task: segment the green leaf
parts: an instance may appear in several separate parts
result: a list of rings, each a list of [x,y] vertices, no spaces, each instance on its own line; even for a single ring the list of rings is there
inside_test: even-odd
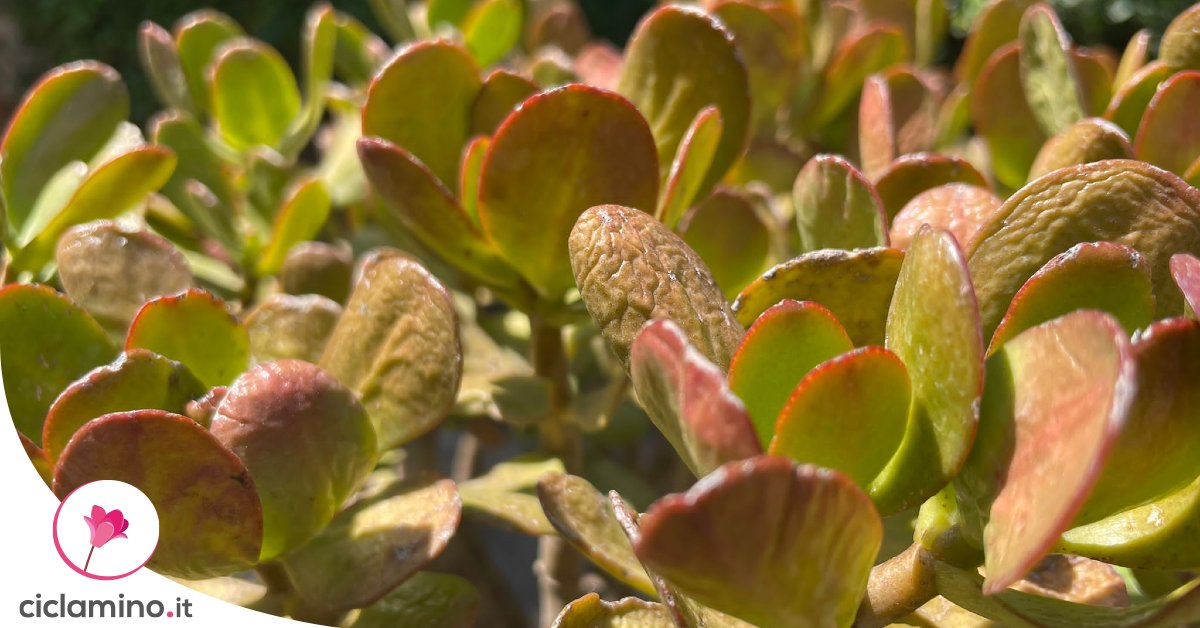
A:
[[[970,247],[969,264],[978,297],[985,336],[991,335],[1018,289],[1047,261],[1080,242],[1110,241],[1128,246],[1141,253],[1150,269],[1156,300],[1155,318],[1183,313],[1182,295],[1173,287],[1168,268],[1170,255],[1180,252],[1200,253],[1200,193],[1176,176],[1142,162],[1125,160],[1109,160],[1057,170],[1035,181],[1010,197],[981,229]]]
[[[740,2],[727,2],[712,7],[713,13],[733,35],[739,53],[746,67],[752,108],[751,115],[752,134],[768,135],[773,134],[779,112],[787,101],[800,73],[800,63],[805,45],[797,42],[796,31],[803,27],[801,14],[787,6],[766,6]]]
[[[161,574],[193,579],[227,575],[252,568],[258,561],[263,531],[263,515],[255,485],[242,461],[193,420],[159,410],[141,410],[107,415],[87,423],[70,441],[60,457],[54,472],[54,492],[62,499],[82,485],[99,480],[119,480],[133,485],[143,492],[155,506],[159,517],[159,541],[148,566]]]
[[[909,57],[909,50],[903,34],[891,25],[877,25],[865,28],[841,41],[834,56],[822,72],[819,97],[807,117],[807,124],[814,129],[830,124],[854,104],[862,89],[863,83],[867,77]]]
[[[1171,68],[1160,60],[1155,60],[1136,71],[1116,92],[1104,114],[1105,118],[1115,123],[1130,137],[1136,137],[1142,117],[1149,104],[1157,92],[1158,86],[1169,78],[1172,74]]]
[[[460,26],[466,18],[469,13],[474,0],[429,0],[426,11],[427,23],[430,29],[436,30],[440,24],[448,24],[454,26]]]
[[[1060,133],[1052,137],[1043,145],[1031,167],[1029,176],[1031,180],[1058,169],[1074,165],[1110,159],[1123,159],[1132,158],[1134,151],[1128,137],[1117,125],[1100,118],[1085,118],[1075,123]]]
[[[254,40],[246,39],[232,42],[222,47],[212,66],[212,113],[220,137],[235,149],[243,150],[259,145],[279,147],[293,122],[300,113],[301,102],[300,91],[293,74],[282,56],[267,44]]]
[[[11,284],[0,289],[0,344],[3,348],[3,382],[9,410],[18,432],[40,445],[47,412],[58,395],[69,385],[95,367],[109,362],[117,353],[104,330],[85,311],[51,288],[39,285]]]
[[[1022,17],[1027,9],[1034,4],[1034,0],[995,0],[986,4],[977,16],[954,68],[955,78],[971,87],[975,84],[986,64],[996,51],[1005,45],[1017,40]]]
[[[329,244],[321,242],[302,242],[291,248],[278,274],[281,289],[287,294],[296,295],[314,294],[323,296],[337,303],[344,303],[351,290],[354,261],[349,247]]]
[[[970,117],[977,134],[986,141],[991,159],[991,168],[998,182],[1009,188],[1019,188],[1026,182],[1029,170],[1041,147],[1049,136],[1041,127],[1024,93],[1021,72],[1020,47],[1013,42],[998,50],[991,56],[981,72],[971,93]]]
[[[138,50],[141,66],[149,78],[151,86],[158,100],[167,107],[195,116],[199,114],[189,88],[188,81],[175,42],[170,33],[153,21],[145,20],[139,27],[139,42]]]
[[[1113,78],[1113,86],[1115,90],[1126,84],[1133,74],[1142,68],[1149,62],[1151,45],[1153,34],[1149,29],[1143,28],[1133,35],[1126,44]]]
[[[470,142],[464,152],[462,166],[460,172],[459,199],[463,209],[470,219],[477,232],[480,228],[478,208],[478,193],[481,173],[484,160],[491,144],[491,138],[481,135]]]
[[[893,247],[903,250],[908,248],[924,224],[950,232],[961,246],[971,242],[976,233],[1002,204],[1002,199],[986,188],[962,183],[949,183],[928,189],[914,196],[891,220],[890,242]]]
[[[557,301],[574,285],[569,264],[568,236],[577,219],[587,208],[612,203],[652,211],[658,195],[658,172],[653,138],[645,120],[629,102],[614,94],[582,85],[572,85],[533,96],[508,118],[494,136],[481,173],[478,206],[483,231],[509,263],[520,272],[544,300]]]
[[[726,369],[744,333],[703,261],[677,236],[647,213],[615,205],[593,207],[583,214],[572,230],[569,242],[570,259],[584,304],[617,357],[628,367],[630,346],[645,324],[652,319],[669,319],[682,330],[696,350],[722,370]]]
[[[1191,124],[1193,114],[1200,106],[1200,71],[1178,72],[1162,82],[1144,112],[1135,140],[1134,152],[1139,160],[1146,161],[1182,176],[1200,155],[1200,130]]]
[[[191,118],[177,113],[169,113],[155,117],[150,124],[152,141],[169,149],[180,157],[176,169],[162,191],[184,214],[199,227],[210,232],[221,233],[218,228],[232,233],[232,216],[201,216],[189,211],[190,207],[185,201],[187,181],[195,180],[207,187],[224,205],[229,206],[239,194],[235,191],[233,166],[215,152],[204,128]]]
[[[458,484],[458,489],[464,507],[469,513],[473,512],[529,535],[553,535],[554,530],[543,511],[534,490],[541,478],[551,474],[564,472],[563,464],[559,459],[529,454],[496,464],[487,473]]]
[[[362,116],[362,136],[379,136],[401,147],[413,155],[445,185],[453,185],[457,180],[459,160],[463,148],[470,136],[471,111],[482,86],[478,68],[467,50],[445,41],[427,41],[410,45],[388,63],[374,78],[368,90]]]
[[[771,306],[785,299],[814,302],[828,309],[841,322],[856,346],[883,344],[888,309],[905,254],[896,249],[872,248],[852,251],[828,250],[814,251],[773,267],[744,289],[731,307],[742,325],[749,325]]]
[[[334,10],[334,22],[336,30],[336,43],[334,55],[334,75],[349,84],[356,85],[367,84],[390,54],[390,49],[384,41],[353,16]]]
[[[906,254],[887,319],[887,345],[905,364],[912,383],[912,403],[908,412],[908,424],[898,451],[872,484],[869,491],[882,513],[894,514],[916,506],[938,492],[959,471],[970,452],[979,416],[979,402],[984,380],[984,348],[977,305],[965,261],[951,234],[923,227]]]
[[[1022,86],[1025,97],[1035,118],[1046,135],[1055,135],[1086,116],[1076,68],[1070,54],[1070,41],[1056,14],[1048,5],[1040,3],[1029,8],[1022,17],[1019,33],[1020,50],[1019,61]]]
[[[1031,277],[1017,293],[991,340],[989,354],[993,353],[1006,342],[1025,330],[1074,311],[1086,309],[1103,311],[1113,315],[1126,331],[1132,333],[1150,324],[1153,318],[1155,300],[1151,283],[1150,270],[1144,259],[1137,251],[1119,244],[1100,242],[1079,244],[1052,259]]]
[[[469,628],[476,625],[476,617],[480,603],[479,595],[468,581],[457,576],[423,571],[416,574],[369,607],[362,609],[349,624],[347,628],[424,628],[430,626],[438,626],[444,628]]]
[[[912,154],[903,156],[893,161],[876,182],[875,186],[889,222],[894,219],[907,203],[924,191],[950,183],[963,183],[985,189],[989,187],[986,178],[967,161],[961,158],[935,154]]]
[[[561,612],[552,624],[552,628],[598,628],[602,627],[643,628],[673,628],[676,624],[668,610],[660,604],[646,601],[635,597],[627,597],[614,602],[605,601],[596,593],[590,593],[569,603]]]
[[[717,106],[724,127],[716,152],[700,187],[701,195],[713,186],[730,168],[744,149],[749,134],[751,110],[749,81],[746,69],[734,45],[732,35],[713,15],[676,6],[666,6],[655,10],[639,24],[626,50],[618,91],[630,99],[646,117],[654,134],[661,171],[664,178],[692,122],[701,111],[710,106]]]
[[[461,514],[461,504],[453,482],[425,477],[393,483],[376,494],[368,494],[340,513],[324,531],[307,544],[285,556],[283,563],[292,581],[307,603],[328,611],[339,611],[370,606],[415,574],[444,550],[457,528]]]
[[[670,228],[676,227],[688,208],[692,206],[715,156],[723,128],[723,122],[718,109],[712,106],[702,110],[692,122],[680,143],[672,161],[661,192],[655,216]]]
[[[751,198],[731,188],[720,188],[696,205],[680,226],[684,240],[707,264],[726,297],[732,299],[764,270],[771,252],[771,232]]]
[[[777,422],[793,390],[812,369],[825,361],[848,352],[854,348],[852,341],[834,315],[816,303],[784,300],[763,312],[748,330],[731,363],[728,378],[730,388],[745,403],[760,442],[765,449],[776,433]]]
[[[1079,88],[1084,114],[1088,116],[1099,116],[1103,114],[1112,98],[1114,89],[1113,84],[1114,69],[1111,51],[1082,47],[1072,47],[1069,53],[1079,82]]]
[[[293,159],[302,151],[319,127],[326,107],[326,99],[334,69],[338,35],[335,12],[328,4],[313,5],[307,14],[302,36],[305,88],[303,105],[293,119],[279,145],[281,154]]]
[[[189,402],[204,396],[208,390],[181,364],[145,350],[134,350],[123,354],[112,364],[96,368],[74,382],[62,392],[48,411],[42,435],[43,448],[49,461],[55,461],[78,429],[93,419],[111,413],[148,409],[161,410],[181,415],[185,414]]]
[[[470,125],[471,135],[493,135],[504,121],[518,105],[539,91],[539,87],[534,83],[525,77],[502,69],[498,69],[491,72],[484,81],[471,107],[470,115],[471,121]]]
[[[630,373],[637,398],[651,419],[691,470],[699,477],[727,462],[749,458],[763,451],[746,408],[725,382],[724,373],[691,345],[681,329],[672,321],[659,319],[647,323],[634,340],[630,353]]]
[[[520,40],[523,23],[523,7],[517,0],[485,0],[471,9],[462,25],[466,47],[481,66],[487,67],[503,59]]]
[[[146,300],[178,293],[192,287],[193,279],[185,258],[169,241],[148,231],[123,229],[114,222],[100,221],[77,226],[66,232],[58,242],[55,259],[59,279],[66,294],[108,328],[122,334]]]
[[[312,294],[297,296],[289,294],[273,294],[262,301],[246,316],[245,323],[249,336],[250,354],[259,363],[283,359],[294,359],[315,363],[319,361],[325,349],[327,342],[344,311],[339,304],[323,296]]]
[[[868,575],[882,538],[882,525],[867,496],[846,477],[834,471],[796,465],[783,457],[763,457],[727,464],[686,493],[670,495],[656,502],[641,519],[641,533],[634,550],[643,562],[686,595],[717,610],[758,625],[850,625],[865,592]],[[746,513],[754,513],[753,533],[748,533]]]
[[[92,61],[81,61],[53,69],[42,77],[28,92],[22,103],[15,111],[0,146],[0,169],[9,222],[19,228],[25,222],[45,184],[69,162],[88,161],[107,141],[129,112],[129,95],[117,72],[107,65]]]
[[[1168,26],[1163,34],[1159,51],[1159,58],[1174,70],[1200,70],[1200,36],[1196,33],[1200,26],[1200,7],[1193,5],[1175,17]]]
[[[864,347],[829,360],[812,369],[794,389],[780,415],[768,450],[770,454],[786,456],[796,461],[833,469],[844,473],[860,487],[868,487],[897,451],[905,432],[911,393],[909,377],[904,365],[895,354],[881,347]]]
[[[210,112],[212,105],[210,90],[210,70],[220,48],[225,44],[244,35],[242,28],[230,17],[220,12],[209,9],[202,9],[185,15],[175,25],[175,40],[179,58],[197,111]]]
[[[796,179],[792,194],[800,240],[800,250],[805,253],[822,249],[853,249],[887,245],[887,228],[882,203],[874,188],[857,169],[843,158],[833,155],[817,155],[805,165]]]
[[[354,392],[314,365],[296,359],[259,364],[234,380],[212,419],[210,431],[216,439],[237,455],[246,465],[262,500],[263,540],[260,560],[271,560],[304,543],[328,524],[374,468],[378,453],[376,437],[367,414]]]
[[[81,161],[73,161],[64,166],[47,181],[25,221],[16,234],[15,243],[17,247],[24,247],[58,215],[70,200],[90,171],[87,164]]]
[[[130,327],[124,349],[144,348],[184,364],[208,387],[228,385],[247,368],[249,360],[249,343],[247,331],[230,313],[226,304],[207,292],[194,288],[175,296],[159,297],[148,302],[140,309]]]
[[[258,272],[264,275],[276,274],[282,266],[290,250],[298,243],[312,239],[321,231],[331,210],[331,201],[325,185],[320,179],[310,178],[302,180],[294,185],[276,214],[270,240],[259,261]]]
[[[647,595],[655,595],[655,587],[646,573],[615,516],[610,501],[585,479],[559,472],[542,478],[537,484],[537,495],[549,521],[560,535],[598,566],[613,577]]]
[[[407,443],[433,429],[452,408],[461,381],[462,359],[457,318],[450,295],[442,284],[420,264],[397,251],[384,249],[376,252],[363,263],[357,283],[342,316],[331,335],[319,364],[360,395],[375,427],[381,451]]]

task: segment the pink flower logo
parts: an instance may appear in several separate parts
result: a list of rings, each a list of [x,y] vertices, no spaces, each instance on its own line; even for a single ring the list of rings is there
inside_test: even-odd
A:
[[[90,517],[85,515],[84,519],[90,530],[90,540],[91,546],[83,570],[86,574],[93,552],[98,548],[102,547],[111,540],[119,538],[124,539],[128,538],[125,533],[129,526],[129,521],[125,519],[121,511],[117,509],[107,512],[98,505],[93,505]]]

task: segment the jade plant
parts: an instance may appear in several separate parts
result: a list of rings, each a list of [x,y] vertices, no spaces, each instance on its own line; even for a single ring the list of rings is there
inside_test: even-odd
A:
[[[1174,626],[1200,622],[1200,387],[1200,136],[1190,118],[1200,107],[1200,4],[1181,13],[1163,33],[1139,32],[1122,52],[1076,46],[1047,3],[993,0],[979,11],[956,59],[948,59],[948,8],[937,0],[843,2],[719,0],[661,5],[644,16],[624,50],[592,37],[581,8],[570,0],[380,0],[370,3],[384,35],[326,4],[308,11],[297,68],[228,17],[208,9],[181,17],[170,30],[147,22],[137,35],[144,69],[163,109],[143,127],[129,122],[129,96],[118,73],[97,60],[53,68],[29,91],[0,142],[5,281],[0,290],[0,357],[10,414],[35,471],[59,498],[90,480],[118,479],[140,487],[157,507],[164,532],[148,568],[231,603],[299,620],[343,626],[876,626],[891,625]]]

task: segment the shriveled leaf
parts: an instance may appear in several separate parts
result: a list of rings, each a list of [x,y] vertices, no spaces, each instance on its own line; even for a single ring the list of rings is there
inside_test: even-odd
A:
[[[429,271],[407,256],[393,250],[384,250],[376,253],[363,264],[360,277],[342,316],[329,339],[319,364],[360,395],[375,427],[380,449],[390,449],[406,443],[433,429],[451,409],[458,390],[462,372],[462,355],[456,314],[448,292]]]
[[[1196,33],[1200,26],[1200,7],[1194,5],[1175,17],[1168,26],[1163,34],[1159,52],[1159,58],[1175,70],[1200,70],[1200,36]]]
[[[194,288],[178,295],[162,297],[149,301],[139,310],[130,327],[125,344],[125,350],[139,348],[146,349],[184,364],[208,387],[227,385],[246,369],[249,359],[249,343],[247,331],[229,311],[226,304],[208,292]]]
[[[659,319],[647,323],[634,340],[630,354],[630,371],[635,393],[652,420],[696,476],[703,476],[726,462],[748,458],[763,451],[743,402],[728,388],[723,372],[696,349],[673,321]]]
[[[887,221],[881,201],[874,187],[857,169],[843,158],[833,155],[818,155],[806,164],[797,177],[793,189],[793,200],[800,239],[800,250],[805,253],[821,249],[853,249],[887,245]]]
[[[753,201],[745,195],[728,188],[720,188],[696,206],[680,226],[684,240],[706,263],[713,273],[714,279],[728,298],[733,298],[764,270],[770,255],[771,241],[770,229],[756,209]]]
[[[629,597],[613,602],[605,601],[596,593],[591,593],[569,603],[554,621],[551,628],[673,628],[676,624],[668,610],[660,604],[646,601],[638,598]]]
[[[853,251],[826,250],[809,253],[775,266],[742,291],[732,308],[742,325],[749,325],[768,308],[782,300],[812,301],[827,308],[842,324],[856,346],[883,344],[888,309],[904,257],[903,251],[885,248],[872,248]]]
[[[943,185],[954,183],[961,183],[982,188],[988,188],[987,181],[981,173],[965,159],[937,154],[927,154],[921,153],[902,156],[894,161],[878,179],[875,185],[888,221],[893,220],[900,211],[910,201],[924,191]]]
[[[717,107],[709,106],[702,110],[691,123],[679,144],[667,174],[657,207],[656,218],[674,229],[687,210],[696,201],[705,177],[712,164],[723,130],[724,124]]]
[[[476,625],[476,617],[480,603],[479,594],[467,580],[453,575],[424,571],[416,574],[369,607],[362,609],[352,621],[348,623],[348,628],[424,628],[430,626],[438,626],[444,628],[469,628]]]
[[[636,555],[682,593],[710,607],[758,625],[850,625],[865,591],[869,571],[882,538],[882,525],[867,496],[846,477],[836,472],[793,463],[785,458],[764,456],[725,465],[686,493],[667,496],[655,503],[641,519],[641,534],[635,545]],[[754,513],[754,533],[747,533],[745,513]]]
[[[242,460],[220,444],[210,433],[190,419],[158,410],[142,410],[107,415],[90,422],[77,432],[59,458],[54,474],[54,493],[62,499],[82,485],[97,480],[119,480],[135,486],[144,493],[156,507],[160,524],[160,538],[148,566],[161,574],[195,579],[231,574],[257,565],[263,532],[263,514],[255,484]]]
[[[573,85],[540,94],[525,101],[502,125],[492,140],[482,169],[478,203],[479,216],[483,231],[503,256],[546,300],[557,301],[573,286],[567,244],[572,225],[590,207],[611,203],[652,211],[657,200],[658,184],[653,135],[634,105],[614,94],[582,85]]]
[[[625,207],[606,205],[591,208],[582,214],[571,233],[569,244],[571,263],[584,304],[612,349],[628,368],[630,346],[645,324],[652,319],[669,319],[680,327],[697,350],[721,369],[727,368],[744,330],[736,320],[703,260],[676,235],[648,214]]]
[[[258,145],[278,147],[300,111],[301,103],[299,87],[285,60],[270,46],[254,40],[240,40],[223,47],[211,66],[212,114],[222,139],[237,149],[246,149]]]
[[[321,179],[305,179],[293,187],[276,214],[269,243],[263,253],[258,265],[258,272],[265,275],[270,275],[279,271],[292,248],[297,244],[315,237],[324,225],[331,208],[331,203],[328,191]]]
[[[1100,118],[1084,118],[1049,139],[1041,148],[1031,167],[1029,176],[1031,180],[1058,169],[1074,165],[1110,159],[1132,158],[1134,151],[1128,136],[1117,125]]]
[[[892,246],[898,249],[907,249],[923,225],[928,224],[933,227],[949,231],[961,247],[969,244],[978,230],[1001,205],[1003,200],[988,189],[964,183],[950,183],[928,189],[918,194],[908,201],[892,220],[890,236]]]
[[[1086,115],[1075,66],[1070,54],[1070,41],[1056,14],[1047,4],[1038,4],[1027,10],[1022,18],[1019,31],[1020,51],[1019,55],[1021,80],[1025,97],[1035,118],[1046,135],[1053,135],[1063,131]]]
[[[530,535],[553,535],[554,530],[543,511],[537,496],[534,491],[540,479],[551,474],[564,472],[563,464],[559,459],[534,456],[522,456],[496,465],[485,474],[460,483],[458,487],[463,506],[469,512],[477,513]]]
[[[282,561],[292,581],[307,603],[328,611],[335,611],[366,607],[379,600],[439,555],[449,542],[457,527],[461,516],[461,503],[452,481],[424,477],[394,483],[379,493],[358,501],[342,512],[316,537],[302,547],[288,554]]]
[[[853,342],[833,314],[816,303],[783,300],[760,315],[749,329],[731,363],[728,378],[730,388],[745,404],[763,448],[769,445],[776,432],[777,421],[795,387],[817,365],[853,349]]]
[[[487,76],[472,104],[470,112],[471,121],[470,128],[472,135],[492,135],[518,105],[539,91],[538,86],[527,78],[509,71],[498,69]],[[466,203],[466,197],[462,196],[461,200]]]
[[[180,415],[185,414],[189,402],[204,396],[207,390],[194,375],[181,364],[145,350],[134,350],[120,356],[117,361],[109,365],[96,368],[71,384],[60,394],[48,411],[42,433],[42,444],[48,459],[52,462],[57,459],[75,433],[87,422],[106,414],[147,409],[161,410]]]
[[[619,580],[648,595],[655,594],[655,587],[636,556],[630,543],[615,515],[608,498],[595,489],[587,480],[575,476],[558,473],[543,477],[537,484],[538,498],[550,522],[559,534],[602,569]]]
[[[864,347],[829,360],[812,369],[792,392],[778,419],[768,452],[774,455],[786,456],[798,462],[839,470],[861,487],[867,487],[895,454],[905,433],[912,387],[905,366],[895,354],[881,347]]]
[[[1200,107],[1200,71],[1178,72],[1162,82],[1145,110],[1137,133],[1134,150],[1138,159],[1158,166],[1182,176],[1200,155],[1200,125],[1194,124],[1194,114]]]
[[[870,486],[869,492],[882,513],[896,513],[915,506],[937,493],[961,469],[974,441],[984,377],[984,348],[977,305],[966,263],[951,234],[926,227],[920,231],[906,254],[887,319],[887,347],[896,353],[906,366],[912,383],[912,399],[904,436],[896,454]]]
[[[142,304],[151,299],[187,290],[193,283],[191,272],[182,254],[168,241],[147,231],[133,231],[124,229],[112,222],[104,221],[81,225],[66,232],[58,242],[55,258],[58,275],[65,292],[106,326],[123,332]]]
[[[274,294],[260,302],[246,317],[244,323],[249,336],[250,353],[256,362],[265,362],[282,359],[294,359],[315,363],[320,360],[328,340],[343,313],[343,308],[337,303],[323,296],[315,294],[296,295],[286,294]]]
[[[704,108],[716,105],[723,123],[720,141],[700,188],[701,194],[718,181],[732,165],[744,148],[750,128],[751,116],[750,87],[747,71],[734,45],[733,36],[715,17],[704,12],[677,6],[666,6],[654,11],[640,23],[627,48],[618,91],[630,99],[646,117],[653,129],[661,172],[666,173],[677,150],[693,120]]]
[[[1168,267],[1170,255],[1180,252],[1200,252],[1200,193],[1172,174],[1139,161],[1109,160],[1057,170],[1035,181],[1010,197],[979,232],[969,251],[969,264],[979,301],[985,337],[991,335],[1018,289],[1047,261],[1080,242],[1109,241],[1129,246],[1143,255],[1151,272],[1156,300],[1155,318],[1182,313],[1182,295],[1172,286]]]
[[[1041,127],[1024,94],[1021,78],[1020,49],[1016,43],[1010,43],[995,52],[983,68],[971,93],[970,116],[977,133],[986,140],[991,160],[991,166],[997,180],[1008,188],[1019,188],[1027,180],[1029,170],[1041,147],[1049,136]]]
[[[38,445],[42,444],[43,421],[55,398],[70,384],[93,368],[109,362],[117,352],[101,326],[84,311],[50,288],[41,285],[11,284],[0,290],[0,346],[2,350],[3,383],[9,411],[17,430]]]
[[[1079,244],[1052,259],[1032,276],[1017,293],[991,340],[989,354],[1025,330],[1076,310],[1091,309],[1111,313],[1129,334],[1148,325],[1153,319],[1155,301],[1151,283],[1150,270],[1143,256],[1133,249],[1119,244],[1101,242]]]

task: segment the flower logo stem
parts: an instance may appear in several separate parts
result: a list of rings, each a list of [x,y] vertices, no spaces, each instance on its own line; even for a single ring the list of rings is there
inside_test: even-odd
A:
[[[95,549],[100,548],[111,540],[118,538],[128,538],[125,533],[129,526],[129,521],[125,519],[121,511],[117,509],[107,512],[98,505],[93,505],[90,517],[85,515],[84,519],[90,530],[90,540],[91,546],[83,570],[86,574]]]

